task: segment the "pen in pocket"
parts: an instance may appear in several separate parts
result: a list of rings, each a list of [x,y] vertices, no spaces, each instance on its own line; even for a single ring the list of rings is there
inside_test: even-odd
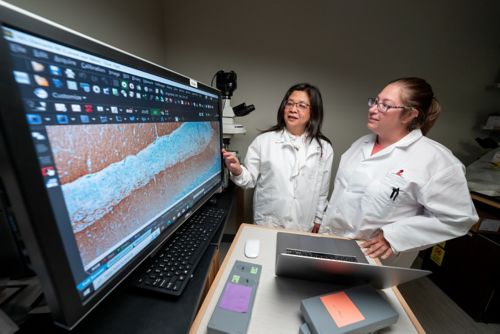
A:
[[[391,198],[394,202],[399,194],[399,188],[392,187],[392,192],[390,196],[390,200]]]

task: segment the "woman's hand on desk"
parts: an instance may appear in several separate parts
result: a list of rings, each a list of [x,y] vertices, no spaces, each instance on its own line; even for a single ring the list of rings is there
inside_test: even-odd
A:
[[[376,258],[380,257],[382,259],[386,259],[392,255],[393,253],[392,249],[388,241],[384,237],[383,232],[384,231],[380,230],[375,233],[373,237],[367,240],[360,244],[363,249],[365,255],[372,258]]]

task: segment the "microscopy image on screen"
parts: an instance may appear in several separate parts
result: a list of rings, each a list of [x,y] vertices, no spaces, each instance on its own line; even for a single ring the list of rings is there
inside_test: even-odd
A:
[[[87,267],[125,240],[132,234],[152,220],[181,198],[190,192],[220,170],[219,132],[217,123],[199,122],[188,122],[184,123],[164,123],[48,126],[47,131],[69,216],[83,263]]]

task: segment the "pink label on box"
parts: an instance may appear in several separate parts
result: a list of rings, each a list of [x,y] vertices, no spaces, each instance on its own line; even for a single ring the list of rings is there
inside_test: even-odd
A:
[[[339,328],[364,320],[365,318],[360,311],[346,293],[342,291],[343,292],[334,293],[326,296],[320,297],[321,301],[336,324],[338,328]]]

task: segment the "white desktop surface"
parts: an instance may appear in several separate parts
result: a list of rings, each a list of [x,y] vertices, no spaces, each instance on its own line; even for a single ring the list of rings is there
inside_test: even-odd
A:
[[[262,265],[262,270],[252,311],[251,319],[247,333],[261,334],[266,333],[298,333],[300,326],[303,322],[300,310],[300,303],[302,299],[332,292],[333,286],[327,283],[285,278],[275,276],[275,261],[276,235],[279,230],[262,227],[254,225],[242,224],[204,301],[191,328],[190,333],[206,333],[208,323],[221,294],[226,281],[235,261],[238,260]],[[396,288],[382,290],[390,303],[400,315],[397,323],[392,326],[378,332],[379,333],[424,333],[423,329]],[[260,239],[260,255],[256,258],[250,259],[245,257],[244,252],[245,243],[246,239]]]

